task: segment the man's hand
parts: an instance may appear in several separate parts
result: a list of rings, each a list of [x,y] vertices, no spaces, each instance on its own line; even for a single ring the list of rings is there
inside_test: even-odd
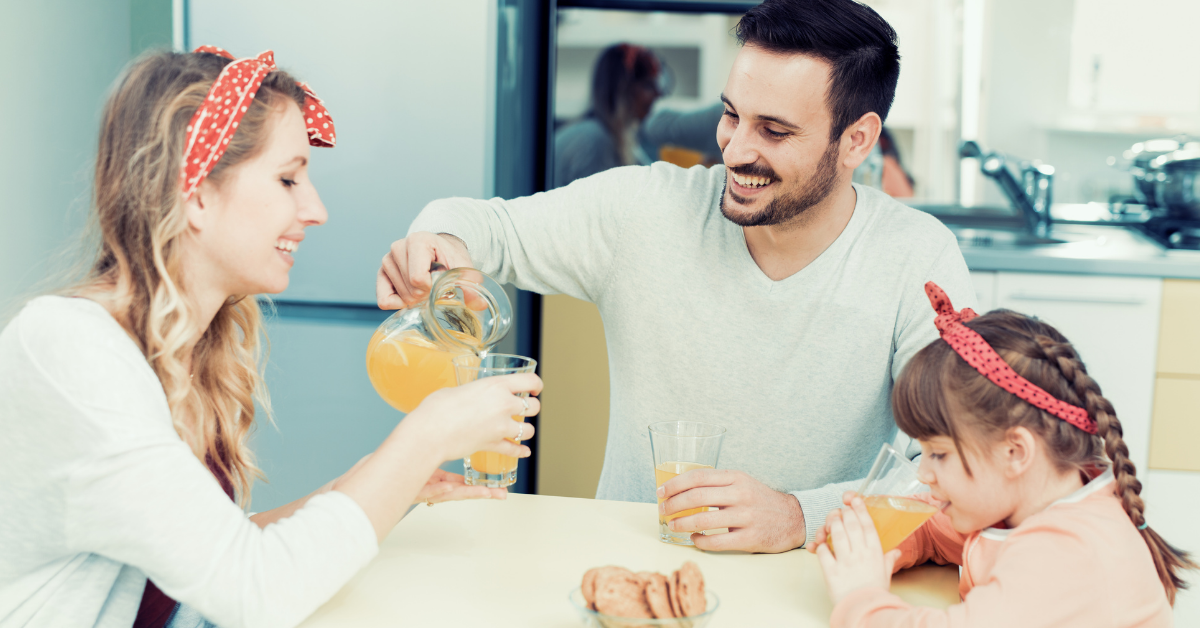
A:
[[[833,553],[825,543],[816,544],[816,553],[822,567],[832,601],[836,604],[852,592],[864,588],[877,588],[888,589],[894,566],[901,554],[900,549],[894,549],[886,554],[882,552],[880,540],[868,511],[862,498],[855,495],[850,500],[850,508],[836,509],[830,513],[826,523],[833,546]]]
[[[389,251],[383,258],[377,277],[377,302],[380,309],[391,310],[414,306],[426,298],[432,285],[430,268],[436,261],[448,269],[473,266],[465,244],[457,237],[417,231],[408,237],[394,242]]]
[[[733,550],[772,553],[788,551],[803,544],[806,537],[803,513],[797,499],[792,495],[775,491],[743,471],[701,469],[690,471],[670,480],[659,488],[658,497],[666,500],[659,504],[660,513],[668,515],[698,507],[716,507],[720,510],[703,512],[669,521],[671,531],[690,532],[728,528],[730,533],[713,535],[693,534],[692,539],[698,549],[714,551]]]

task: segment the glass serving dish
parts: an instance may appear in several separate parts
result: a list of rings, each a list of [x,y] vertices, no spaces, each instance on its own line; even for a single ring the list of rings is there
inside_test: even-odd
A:
[[[706,604],[706,611],[701,614],[688,617],[664,619],[630,618],[619,617],[608,615],[589,609],[581,589],[577,587],[569,594],[568,599],[582,621],[582,625],[591,628],[703,628],[710,620],[719,607],[719,597],[711,591],[706,590],[705,594]]]

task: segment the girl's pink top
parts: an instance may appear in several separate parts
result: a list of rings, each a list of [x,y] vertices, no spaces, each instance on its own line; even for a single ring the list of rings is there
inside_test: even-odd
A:
[[[945,610],[911,606],[883,588],[866,588],[853,592],[835,606],[831,619],[831,628],[888,627],[1015,627],[1028,628],[1076,626],[1099,628],[1172,627],[1172,612],[1147,546],[1121,506],[1111,470],[1012,529],[989,528],[966,536],[954,531],[946,514],[937,514],[898,547],[902,552],[896,570],[927,562],[961,565],[960,594],[964,601]]]

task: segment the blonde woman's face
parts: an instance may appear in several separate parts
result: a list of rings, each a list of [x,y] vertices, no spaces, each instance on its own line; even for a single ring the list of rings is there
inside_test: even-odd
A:
[[[290,271],[307,227],[323,224],[328,215],[308,175],[309,143],[301,113],[297,105],[289,100],[273,121],[265,148],[260,154],[228,171],[219,186],[204,182],[200,190],[201,206],[200,217],[191,221],[201,264],[189,264],[192,277],[205,277],[204,283],[230,296],[282,292],[288,285]]]

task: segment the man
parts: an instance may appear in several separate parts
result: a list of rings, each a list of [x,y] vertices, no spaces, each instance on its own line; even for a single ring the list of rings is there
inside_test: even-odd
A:
[[[851,185],[851,174],[873,148],[893,98],[900,65],[893,31],[873,10],[849,0],[768,0],[745,14],[736,30],[742,44],[723,94],[725,113],[716,131],[725,166],[684,170],[665,163],[612,169],[556,190],[510,201],[454,199],[431,202],[384,259],[378,278],[379,305],[389,309],[416,302],[428,291],[430,262],[475,267],[528,290],[563,293],[597,303],[604,322],[611,364],[611,421],[598,499],[656,500],[646,425],[675,418],[713,422],[727,427],[719,469],[688,472],[662,486],[666,514],[702,505],[720,508],[672,521],[675,532],[730,528],[728,535],[692,535],[697,547],[710,550],[785,551],[809,542],[847,488],[856,488],[882,445],[897,435],[888,404],[893,380],[913,353],[938,337],[922,286],[931,279],[945,288],[956,304],[974,305],[969,275],[952,233],[929,215],[901,205],[877,190]]]

